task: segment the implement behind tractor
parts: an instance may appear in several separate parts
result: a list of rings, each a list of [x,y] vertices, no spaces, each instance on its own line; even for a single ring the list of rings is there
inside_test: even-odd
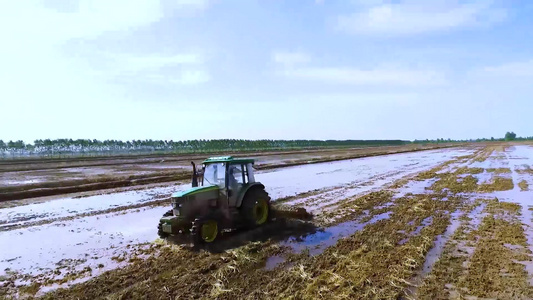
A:
[[[224,231],[231,231],[237,229],[252,229],[266,224],[275,217],[306,219],[310,219],[311,215],[303,209],[295,211],[285,211],[273,210],[271,206],[271,200],[262,183],[255,181],[253,169],[254,159],[248,159],[234,158],[230,156],[208,158],[203,163],[202,170],[197,172],[196,165],[192,162],[193,167],[192,188],[186,191],[174,193],[171,198],[172,209],[163,215],[158,226],[158,233],[161,238],[166,238],[171,235],[191,235],[194,244],[198,245],[215,242]]]

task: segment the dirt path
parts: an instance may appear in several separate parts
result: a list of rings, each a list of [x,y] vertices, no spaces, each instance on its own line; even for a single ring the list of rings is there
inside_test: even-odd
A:
[[[125,251],[111,260],[116,264],[105,273],[85,262],[80,263],[79,270],[62,271],[60,276],[8,274],[1,291],[8,294],[18,291],[25,295],[39,295],[51,299],[125,299],[143,297],[153,298],[248,299],[258,298],[295,299],[339,298],[362,299],[462,299],[466,298],[529,299],[533,298],[531,258],[533,243],[530,203],[533,195],[523,183],[533,185],[533,148],[525,146],[495,147],[463,152],[440,151],[395,155],[389,157],[297,167],[280,171],[263,173],[261,180],[269,181],[278,206],[303,206],[315,211],[314,229],[296,222],[261,233],[243,233],[251,242],[217,253],[195,252],[173,243],[152,240],[130,245],[134,250]],[[53,222],[46,226],[62,228],[62,224],[73,224],[84,235],[83,223],[91,218],[109,216],[110,228],[150,214],[141,209],[138,216],[127,212],[123,220],[113,213],[80,218],[81,223],[74,220]],[[90,277],[94,279],[70,287],[42,294],[62,284]],[[12,241],[17,228],[0,233]],[[32,225],[28,229],[43,230],[44,226]],[[95,228],[105,233],[106,228],[99,223]],[[15,269],[16,259],[7,263]],[[1,266],[7,266],[6,259],[0,259]],[[276,181],[288,182],[285,188]],[[120,229],[124,235],[130,230]]]

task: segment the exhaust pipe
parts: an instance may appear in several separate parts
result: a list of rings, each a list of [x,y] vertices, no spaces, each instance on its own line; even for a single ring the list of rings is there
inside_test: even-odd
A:
[[[197,172],[195,163],[192,160],[191,163],[193,167],[192,183],[192,187],[198,187],[198,174]]]

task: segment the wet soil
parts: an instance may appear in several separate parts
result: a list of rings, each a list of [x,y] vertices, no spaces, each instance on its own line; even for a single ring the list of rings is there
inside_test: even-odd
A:
[[[94,158],[44,159],[0,160],[0,201],[16,200],[47,196],[124,187],[176,181],[189,179],[191,170],[190,161],[202,161],[207,156],[195,155],[180,155],[105,157]],[[364,148],[302,150],[269,152],[229,153],[237,157],[242,156],[252,157],[257,160],[256,168],[261,171],[276,168],[319,163],[384,155],[398,153],[405,153],[431,149],[449,148],[456,145],[408,145],[404,146],[370,147]]]
[[[293,190],[279,190],[277,207],[313,207],[315,217],[312,221],[279,223],[269,229],[237,234],[229,238],[216,249],[191,249],[175,241],[149,241],[117,258],[124,265],[101,272],[80,268],[68,276],[73,277],[96,273],[91,279],[58,289],[34,278],[22,278],[10,272],[5,273],[0,295],[38,297],[49,299],[133,299],[138,298],[161,299],[255,299],[259,298],[292,299],[488,299],[529,299],[533,298],[532,279],[533,234],[531,192],[520,187],[519,182],[530,180],[526,165],[533,166],[533,148],[519,145],[497,145],[457,154],[419,169],[406,163],[401,167],[409,171],[394,175],[393,171],[377,174],[365,173],[365,180],[328,180],[328,184],[314,189],[296,183]],[[323,165],[320,172],[343,178],[356,177],[353,171],[344,172],[334,165]],[[372,185],[381,179],[387,183]],[[374,187],[367,190],[357,185]]]

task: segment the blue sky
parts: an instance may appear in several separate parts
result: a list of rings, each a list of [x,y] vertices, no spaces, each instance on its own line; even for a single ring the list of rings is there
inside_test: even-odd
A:
[[[0,109],[2,117],[0,139],[22,139],[29,142],[39,138],[156,139],[212,139],[216,138],[279,139],[404,139],[501,137],[510,129],[523,136],[533,136],[531,117],[533,88],[533,3],[526,1],[431,1],[415,0],[393,1],[365,0],[341,1],[317,0],[302,1],[200,0],[136,0],[10,1],[0,1],[0,35],[3,40],[0,50]]]

